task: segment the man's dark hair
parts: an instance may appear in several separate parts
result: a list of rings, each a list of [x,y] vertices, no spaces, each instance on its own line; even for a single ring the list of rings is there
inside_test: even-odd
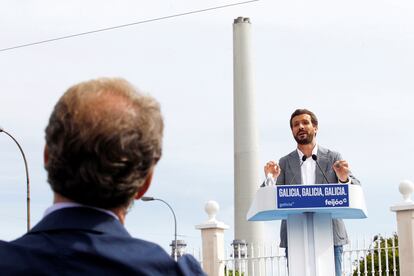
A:
[[[81,83],[68,89],[55,106],[46,129],[46,144],[48,152],[48,161],[45,167],[48,173],[48,180],[53,191],[69,199],[82,204],[108,209],[129,206],[138,190],[144,183],[151,169],[161,157],[162,147],[163,122],[158,102],[152,97],[139,93],[133,86],[123,79],[114,79],[102,78]]]
[[[296,109],[292,114],[290,120],[290,128],[292,129],[293,126],[292,123],[293,118],[299,115],[305,114],[310,115],[312,124],[315,126],[318,126],[318,120],[316,116],[312,111],[305,109]]]

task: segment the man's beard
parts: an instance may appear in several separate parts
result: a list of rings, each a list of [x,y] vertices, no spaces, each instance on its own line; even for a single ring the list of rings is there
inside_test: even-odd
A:
[[[311,144],[313,142],[314,136],[315,135],[313,135],[308,132],[307,133],[306,137],[301,139],[301,138],[298,137],[301,135],[294,135],[294,138],[298,144],[303,145]]]

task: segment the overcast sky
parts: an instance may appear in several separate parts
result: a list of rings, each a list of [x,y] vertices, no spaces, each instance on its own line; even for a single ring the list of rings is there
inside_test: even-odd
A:
[[[260,146],[260,170],[267,159],[278,159],[296,148],[287,122],[294,109],[304,107],[314,111],[320,119],[318,142],[325,147],[341,152],[364,187],[369,213],[369,219],[346,222],[351,237],[364,234],[390,233],[396,230],[395,215],[388,210],[390,206],[401,200],[398,191],[399,181],[414,178],[412,155],[414,151],[413,141],[414,63],[414,4],[409,0],[291,1],[262,0],[253,3],[137,25],[120,29],[8,51],[0,52],[1,113],[0,125],[16,137],[26,152],[31,176],[33,224],[41,219],[44,209],[51,205],[52,198],[42,163],[45,126],[55,102],[69,86],[80,81],[103,76],[122,76],[142,90],[150,93],[160,101],[166,124],[163,157],[156,169],[155,179],[147,195],[162,198],[172,205],[177,215],[178,231],[192,248],[201,244],[200,233],[193,226],[207,220],[203,204],[212,198],[222,206],[217,218],[230,226],[225,240],[229,245],[233,237],[233,159],[232,22],[238,16],[251,17]],[[0,49],[72,34],[233,3],[238,1],[190,1],[186,0],[116,1],[9,1],[0,2]],[[0,134],[0,239],[11,240],[25,233],[25,179],[23,163],[17,148],[8,137]],[[127,218],[127,228],[133,236],[158,242],[166,249],[173,236],[172,216],[161,202],[137,202]],[[277,236],[277,222],[266,223],[266,237],[270,240]]]

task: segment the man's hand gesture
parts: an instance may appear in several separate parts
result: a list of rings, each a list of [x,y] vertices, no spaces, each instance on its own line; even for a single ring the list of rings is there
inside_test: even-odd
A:
[[[347,161],[343,160],[337,160],[333,165],[333,169],[335,172],[340,182],[345,183],[349,181],[349,173],[350,171],[349,166]]]
[[[264,167],[264,172],[266,177],[269,175],[267,174],[271,174],[274,179],[275,179],[280,175],[281,171],[280,167],[279,166],[276,161],[270,160],[272,161],[267,162],[265,166]]]

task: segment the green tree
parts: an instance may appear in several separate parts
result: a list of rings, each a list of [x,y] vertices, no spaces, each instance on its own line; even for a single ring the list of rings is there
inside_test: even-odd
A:
[[[243,271],[240,275],[239,271],[236,270],[235,274],[233,274],[233,270],[227,270],[229,271],[225,272],[225,276],[244,276],[244,275]]]
[[[385,275],[386,267],[386,260],[388,257],[388,267],[390,275],[393,275],[394,269],[394,262],[393,255],[395,251],[395,267],[397,274],[395,275],[399,275],[399,262],[398,241],[398,237],[395,233],[392,237],[386,239],[378,235],[374,237],[374,240],[371,248],[367,251],[365,256],[360,258],[357,262],[357,265],[353,272],[353,276],[358,276],[358,266],[361,275],[364,275],[365,267],[367,268],[368,275],[372,275],[372,265],[374,265],[375,276],[379,275],[379,269],[381,264],[381,270],[383,275]],[[396,246],[395,250],[393,250],[393,246]],[[392,243],[394,238],[394,244]]]
[[[234,271],[230,269],[231,270],[227,270],[227,268],[225,265],[225,276],[244,276],[244,272],[242,272],[240,273],[237,269],[234,274]]]

